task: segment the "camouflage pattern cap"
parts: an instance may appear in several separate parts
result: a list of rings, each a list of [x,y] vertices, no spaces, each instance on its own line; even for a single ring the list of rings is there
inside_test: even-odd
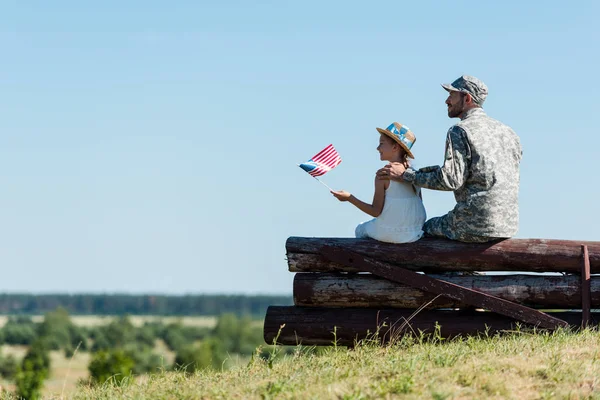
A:
[[[480,80],[475,77],[467,75],[463,75],[450,84],[442,84],[443,88],[448,91],[456,91],[470,94],[473,99],[475,103],[481,106],[484,102],[486,98],[488,93],[488,89],[486,85]]]

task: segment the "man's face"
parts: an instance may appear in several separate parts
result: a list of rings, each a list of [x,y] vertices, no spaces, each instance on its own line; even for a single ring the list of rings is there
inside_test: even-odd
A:
[[[455,118],[460,116],[464,110],[464,99],[465,95],[463,93],[455,91],[450,91],[447,99],[445,103],[447,104],[448,108],[448,114],[449,118]]]

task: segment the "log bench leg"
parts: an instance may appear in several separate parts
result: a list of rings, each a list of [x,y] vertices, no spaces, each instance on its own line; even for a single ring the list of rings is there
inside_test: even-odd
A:
[[[582,310],[582,322],[581,324],[582,328],[589,326],[590,322],[591,295],[590,282],[590,265],[588,249],[587,245],[582,245],[583,260],[582,264],[581,275],[581,288]]]

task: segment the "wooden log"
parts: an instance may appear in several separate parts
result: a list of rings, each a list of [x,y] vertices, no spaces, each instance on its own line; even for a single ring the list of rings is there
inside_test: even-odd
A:
[[[432,301],[436,295],[414,288],[369,274],[319,273],[297,273],[294,278],[293,291],[295,305],[310,307],[363,307],[418,308]],[[454,276],[441,274],[428,276],[531,307],[550,309],[579,309],[582,303],[580,277],[575,275],[557,276],[527,275],[520,274],[516,275]],[[600,308],[600,277],[591,277],[592,308]],[[464,307],[465,305],[444,297],[439,297],[427,308],[445,308]]]
[[[463,287],[403,268],[399,266],[394,266],[385,262],[381,262],[348,250],[333,246],[323,248],[322,253],[330,260],[345,265],[355,266],[359,269],[368,271],[376,275],[398,283],[405,284],[429,292],[456,300],[466,304],[491,311],[530,324],[548,329],[555,329],[568,326],[566,322],[548,315],[540,311],[487,294]]]
[[[285,306],[272,306],[268,308],[264,324],[264,339],[267,344],[273,344],[275,340],[281,345],[333,345],[334,341],[339,345],[353,345],[355,341],[367,338],[373,338],[375,332],[379,332],[377,340],[385,341],[403,334],[423,332],[432,334],[439,324],[439,334],[445,338],[461,335],[470,335],[487,332],[491,334],[501,331],[512,330],[518,325],[513,319],[489,312],[466,311],[425,310],[418,313],[406,324],[414,310],[398,309],[344,308],[320,308]],[[581,322],[581,312],[558,312],[549,314],[556,318],[567,321],[572,327],[578,327]],[[598,321],[600,314],[592,313],[592,318]]]
[[[375,260],[391,263],[415,271],[437,272],[452,271],[516,271],[539,272],[569,272],[579,274],[581,269],[581,245],[588,246],[591,273],[600,273],[600,242],[535,239],[510,239],[486,243],[465,243],[443,239],[425,238],[413,243],[401,244],[391,244],[368,239],[340,238],[313,238],[289,237],[286,243],[289,270],[293,272],[323,272],[340,271],[357,272],[356,268],[344,267],[326,260],[321,255],[321,249],[326,246],[333,246],[352,251]]]

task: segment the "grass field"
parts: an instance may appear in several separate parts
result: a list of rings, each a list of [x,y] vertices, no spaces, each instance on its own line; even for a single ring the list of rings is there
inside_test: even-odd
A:
[[[416,339],[403,339],[394,345],[384,347],[370,344],[357,346],[353,351],[342,348],[330,348],[319,354],[312,354],[311,348],[299,348],[294,355],[276,356],[271,360],[256,359],[244,366],[221,372],[206,371],[187,376],[181,373],[164,372],[131,382],[120,387],[105,385],[97,388],[83,387],[71,394],[76,399],[154,399],[158,398],[195,399],[199,398],[222,399],[394,399],[600,399],[600,333],[594,329],[576,333],[565,331],[536,334],[519,332],[492,337],[466,338],[448,341],[440,340],[420,341]]]

